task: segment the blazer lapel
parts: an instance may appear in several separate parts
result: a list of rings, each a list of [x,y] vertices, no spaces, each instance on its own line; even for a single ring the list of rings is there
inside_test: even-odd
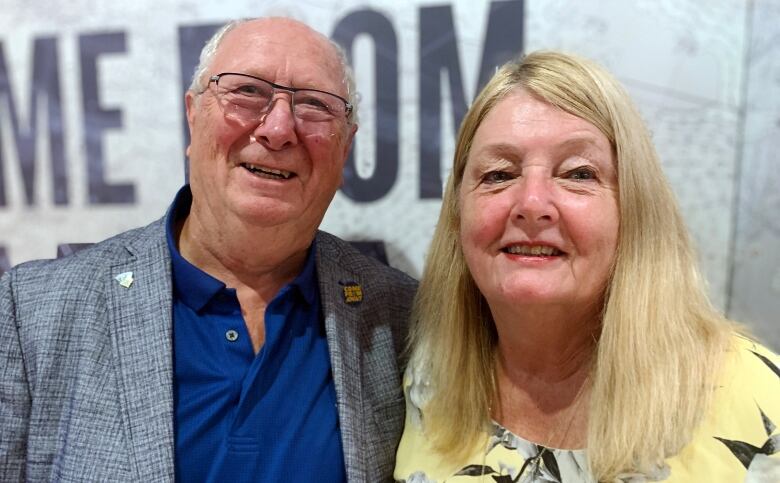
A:
[[[363,451],[363,429],[360,422],[365,420],[363,379],[360,346],[361,312],[359,303],[348,302],[343,288],[348,285],[361,285],[360,276],[344,268],[338,258],[340,254],[328,242],[326,238],[318,237],[316,246],[317,252],[317,271],[323,315],[337,397],[337,402],[341,435],[348,481],[352,483],[367,481]]]
[[[119,386],[121,416],[136,481],[174,481],[172,325],[172,290],[170,260],[162,223],[156,223],[147,229],[148,238],[128,247],[129,255],[126,260],[112,266],[106,282],[108,316]]]

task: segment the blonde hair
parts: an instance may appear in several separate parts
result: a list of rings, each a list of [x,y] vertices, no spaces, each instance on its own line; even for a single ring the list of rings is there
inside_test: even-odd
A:
[[[684,223],[644,123],[630,99],[618,82],[600,66],[578,57],[554,52],[537,52],[501,67],[478,96],[462,123],[457,142],[453,168],[446,187],[439,221],[435,230],[415,304],[411,340],[411,364],[425,368],[433,394],[425,407],[425,431],[444,456],[458,458],[471,452],[489,421],[489,408],[496,392],[494,376],[494,351],[497,337],[489,308],[470,275],[460,244],[458,194],[474,134],[489,111],[510,92],[519,88],[596,126],[613,145],[617,167],[620,224],[614,266],[605,294],[602,325],[590,377],[592,388],[588,418],[587,452],[592,473],[599,481],[611,480],[624,471],[650,471],[688,443],[706,411],[725,348],[736,325],[719,315],[709,302]]]

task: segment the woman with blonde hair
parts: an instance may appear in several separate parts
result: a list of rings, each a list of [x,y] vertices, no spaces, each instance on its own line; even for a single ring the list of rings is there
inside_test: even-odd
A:
[[[625,91],[609,73],[590,61],[555,52],[536,52],[501,68],[478,96],[461,125],[452,170],[415,305],[410,359],[405,378],[407,411],[405,431],[397,453],[395,480],[408,483],[478,481],[515,482],[669,481],[684,482],[780,481],[780,376],[777,355],[739,333],[741,328],[718,313],[710,304],[683,221],[643,121]]]

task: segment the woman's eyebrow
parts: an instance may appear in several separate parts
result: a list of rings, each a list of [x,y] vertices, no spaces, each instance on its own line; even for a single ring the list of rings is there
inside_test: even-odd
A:
[[[480,156],[486,156],[501,158],[507,158],[512,159],[522,157],[523,151],[513,144],[509,143],[494,143],[482,147],[475,151],[473,155]]]
[[[599,144],[597,137],[589,133],[582,133],[553,144],[549,148],[557,152],[573,150],[592,150],[605,151],[603,146]],[[487,156],[507,159],[512,160],[521,159],[525,153],[524,149],[514,144],[507,142],[498,142],[483,146],[473,152],[473,156]]]

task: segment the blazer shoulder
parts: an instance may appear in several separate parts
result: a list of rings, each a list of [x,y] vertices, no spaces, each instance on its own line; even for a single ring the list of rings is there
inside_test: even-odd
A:
[[[5,289],[6,284],[24,292],[48,294],[83,288],[96,278],[96,275],[109,269],[113,265],[128,259],[150,248],[165,246],[165,232],[164,223],[162,219],[143,227],[130,230],[116,235],[66,257],[55,259],[28,261],[15,266],[3,275]]]
[[[317,265],[322,265],[327,269],[338,269],[345,272],[359,274],[361,279],[398,291],[414,293],[417,289],[418,281],[402,271],[384,264],[378,260],[363,254],[347,242],[329,233],[321,231],[317,234],[316,242],[317,246]]]

